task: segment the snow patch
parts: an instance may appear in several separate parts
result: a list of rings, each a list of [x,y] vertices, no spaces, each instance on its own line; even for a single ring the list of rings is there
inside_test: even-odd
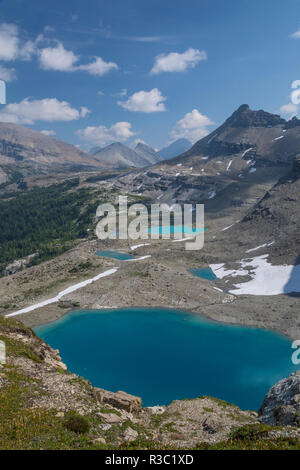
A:
[[[230,168],[232,163],[232,161],[231,159],[227,166],[227,169],[225,170],[229,171]]]
[[[209,139],[207,143],[209,144],[216,138],[218,134],[213,135],[210,139]]]
[[[52,298],[33,305],[7,315],[6,316],[7,318],[15,316],[33,311],[37,309],[53,303],[57,303],[61,298],[68,294],[76,291],[104,277],[108,276],[117,272],[118,268],[112,268],[90,279],[81,282],[69,287],[66,289],[60,292],[57,296]]]
[[[150,256],[152,255],[145,255],[147,256],[143,256],[138,258],[126,260],[124,261],[128,262],[132,262],[144,260],[152,257]]]
[[[241,270],[228,270],[224,269],[224,264],[209,265],[217,277],[221,279],[226,276],[249,275],[253,278],[252,279],[243,283],[236,284],[234,289],[228,292],[235,295],[277,295],[285,293],[300,292],[300,264],[296,265],[273,265],[267,261],[268,253],[254,258],[241,260]]]
[[[243,152],[242,157],[243,158],[249,151],[253,149],[253,147],[251,147],[249,148]]]
[[[146,243],[142,244],[136,245],[130,247],[131,251],[137,250],[136,249],[141,247],[150,245],[150,243]]]

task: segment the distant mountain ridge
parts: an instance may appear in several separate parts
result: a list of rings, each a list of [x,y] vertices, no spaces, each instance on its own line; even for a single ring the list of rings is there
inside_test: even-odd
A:
[[[26,127],[10,123],[0,123],[0,184],[5,184],[18,176],[19,179],[23,176],[42,173],[40,174],[54,173],[60,171],[70,171],[88,169],[98,168],[100,163],[89,154],[84,152],[74,146]]]
[[[153,148],[146,144],[142,143],[138,143],[135,148],[134,150],[140,155],[144,158],[149,161],[150,164],[154,164],[162,160],[164,160],[163,159],[160,154],[153,149]]]
[[[160,150],[159,149],[159,153],[163,160],[175,157],[185,152],[191,148],[192,144],[190,141],[184,138],[181,138]]]
[[[119,142],[111,144],[108,146],[93,154],[93,158],[100,162],[102,166],[108,168],[121,169],[135,167],[144,167],[150,165],[149,160],[147,159],[141,154]]]

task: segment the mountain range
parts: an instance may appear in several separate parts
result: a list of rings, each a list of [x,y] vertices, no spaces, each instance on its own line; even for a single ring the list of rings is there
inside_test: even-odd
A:
[[[153,165],[163,160],[175,157],[187,150],[191,147],[191,143],[185,139],[180,139],[159,151],[155,150],[147,144],[140,142],[132,149],[121,143],[113,143],[103,148],[97,147],[92,148],[89,153],[102,163],[105,167],[109,168],[120,169],[134,167],[143,167]]]
[[[143,143],[138,143],[134,150],[121,143],[117,142],[118,143],[113,143],[106,147],[93,152],[93,157],[105,167],[107,168],[120,169],[135,167],[143,167],[152,165],[162,160],[159,154],[149,146]]]
[[[120,143],[114,143],[104,148],[95,147],[90,153],[85,152],[74,146],[26,127],[10,123],[0,123],[0,186],[21,181],[24,178],[41,174],[56,174],[61,172],[103,169],[119,169],[150,166],[163,160],[159,153],[144,143],[138,143],[134,150]]]

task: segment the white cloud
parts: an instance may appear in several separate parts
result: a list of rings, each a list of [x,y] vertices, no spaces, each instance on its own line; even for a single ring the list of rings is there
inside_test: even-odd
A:
[[[291,34],[290,35],[291,38],[296,39],[300,39],[300,29],[298,29],[298,30]]]
[[[148,145],[144,140],[140,139],[135,139],[133,143],[134,146],[138,145],[139,143],[143,144]]]
[[[26,98],[19,103],[11,103],[5,106],[5,107],[0,113],[0,121],[5,122],[9,122],[19,124],[33,124],[37,121],[46,121],[50,122],[59,121],[69,121],[76,120],[87,115],[89,109],[83,107],[78,110],[74,108],[66,101],[60,101],[55,98],[47,98],[40,100],[32,100]]]
[[[78,70],[82,70],[86,71],[91,74],[97,76],[102,76],[114,69],[118,69],[118,65],[116,63],[112,62],[106,62],[100,57],[95,57],[93,62],[89,64],[77,67]]]
[[[55,136],[56,134],[56,132],[52,130],[43,130],[39,132],[43,134],[43,135],[50,136]]]
[[[280,112],[285,115],[290,115],[288,116],[292,117],[296,115],[297,115],[298,110],[298,106],[297,105],[292,103],[287,103],[289,104],[282,105],[280,108]]]
[[[20,48],[19,53],[19,58],[22,60],[26,61],[30,61],[33,55],[36,53],[37,49],[37,42],[41,39],[38,37],[36,41],[30,41],[30,40],[24,43],[24,45]]]
[[[117,64],[110,62],[106,62],[100,57],[95,57],[93,62],[85,65],[77,65],[79,58],[73,51],[65,49],[62,43],[58,42],[55,47],[49,47],[41,49],[38,53],[39,55],[40,65],[42,69],[66,72],[85,71],[93,75],[101,76],[109,72],[110,70],[118,68]]]
[[[119,141],[120,142],[124,142],[135,134],[131,129],[132,125],[128,122],[117,122],[109,128],[103,125],[95,127],[89,127],[76,131],[76,134],[82,139],[94,145],[101,146],[105,146],[113,142]]]
[[[101,90],[100,89],[97,93],[97,95],[101,96],[105,96],[105,93]]]
[[[51,42],[56,44],[46,47],[42,47],[47,41],[48,45],[50,40],[42,34],[38,35],[34,41],[30,40],[25,41],[21,36],[18,26],[13,24],[2,23],[0,26],[0,60],[5,61],[11,61],[20,60],[27,61],[31,60],[34,55],[38,56],[40,67],[44,70],[50,70],[67,72],[84,71],[96,76],[101,76],[114,69],[118,69],[118,65],[113,62],[106,62],[100,57],[95,57],[93,61],[87,64],[79,65],[79,56],[75,54],[72,50],[66,50],[62,43],[52,38]],[[46,26],[43,32],[54,32],[53,28]]]
[[[124,102],[120,101],[117,104],[130,111],[147,113],[161,112],[166,110],[164,102],[167,98],[162,95],[160,91],[156,88],[155,88],[148,92],[144,91],[137,92],[130,96],[128,100]]]
[[[210,118],[202,114],[195,108],[191,113],[187,113],[182,119],[177,122],[171,132],[171,136],[172,142],[180,138],[185,138],[189,140],[193,143],[202,138],[206,136],[209,132],[206,127],[215,124]]]
[[[30,60],[36,52],[36,41],[28,41],[24,42],[20,37],[20,33],[19,29],[16,25],[12,24],[2,23],[0,26],[0,60],[7,61],[14,61],[18,59],[26,61]]]
[[[189,68],[194,68],[199,62],[207,59],[207,55],[205,51],[201,51],[197,49],[190,48],[183,53],[172,52],[166,55],[165,54],[161,54],[156,57],[154,65],[150,73],[153,74],[158,74],[164,72],[182,72]]]
[[[47,70],[53,70],[60,71],[71,72],[75,70],[75,63],[80,59],[71,51],[67,51],[61,43],[59,43],[54,47],[50,47],[44,48],[39,51],[39,55],[40,65],[42,69]]]
[[[10,82],[16,79],[16,72],[14,68],[7,68],[0,65],[0,79],[1,79],[7,82]]]
[[[18,29],[16,25],[4,23],[0,25],[0,60],[8,61],[12,61],[17,59],[19,51],[19,44]]]

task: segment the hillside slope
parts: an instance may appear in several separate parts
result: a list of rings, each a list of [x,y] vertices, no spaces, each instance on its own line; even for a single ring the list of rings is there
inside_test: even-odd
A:
[[[24,176],[29,174],[53,172],[65,170],[84,169],[99,167],[98,162],[90,155],[69,144],[43,134],[23,126],[9,123],[0,123],[0,183],[5,183],[9,178],[12,173],[17,172]]]
[[[192,400],[174,401],[167,407],[142,408],[141,399],[122,392],[114,393],[95,388],[87,381],[69,373],[57,353],[35,335],[33,331],[18,322],[0,318],[0,341],[5,341],[7,355],[6,364],[1,367],[0,390],[1,407],[0,420],[0,450],[32,449],[36,450],[47,449],[175,449],[184,448],[207,449],[299,449],[299,427],[280,428],[263,425],[258,422],[256,413],[241,410],[235,406],[217,399],[204,397]]]

